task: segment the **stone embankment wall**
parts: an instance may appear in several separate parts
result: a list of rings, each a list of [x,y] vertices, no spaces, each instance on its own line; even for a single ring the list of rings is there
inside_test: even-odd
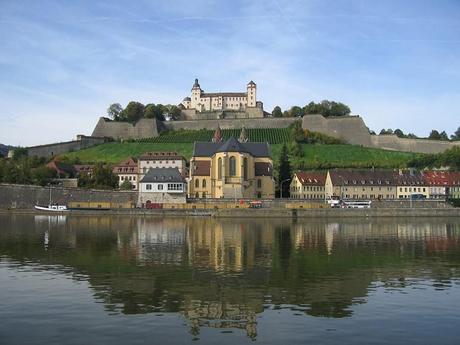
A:
[[[244,111],[212,111],[198,112],[194,109],[187,109],[181,110],[181,114],[182,120],[205,120],[228,119],[256,118],[264,118],[264,112],[262,107],[254,107],[252,108],[248,108]]]
[[[92,137],[88,136],[78,135],[76,140],[72,141],[49,144],[30,147],[27,148],[29,156],[48,157],[79,150],[91,147],[97,145],[101,144],[107,141],[107,138],[101,137]]]
[[[413,139],[399,138],[395,135],[371,135],[368,128],[361,117],[357,116],[338,117],[326,118],[321,115],[307,115],[303,117],[302,127],[311,131],[323,133],[343,140],[348,143],[368,147],[391,150],[424,153],[438,153],[450,148],[460,145],[460,143],[447,142],[423,139]]]
[[[51,190],[51,199],[53,203],[66,204],[70,202],[107,202],[124,204],[129,203],[137,204],[137,192],[131,191],[114,191],[90,190],[73,188],[53,187],[47,187],[24,185],[0,184],[0,209],[16,208],[21,209],[33,209],[34,205],[48,205],[50,198],[50,188]]]
[[[101,117],[98,122],[91,136],[104,137],[110,137],[116,139],[132,139],[156,137],[159,133],[158,127],[157,120],[153,119],[142,119],[134,124],[127,122],[121,122],[113,121],[107,118]]]

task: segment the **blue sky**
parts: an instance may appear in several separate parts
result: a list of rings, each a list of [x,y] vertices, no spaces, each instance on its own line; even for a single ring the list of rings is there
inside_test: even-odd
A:
[[[460,125],[460,0],[373,1],[367,0],[330,0],[172,1],[42,1],[0,0],[0,143],[26,146],[73,139],[76,134],[90,134],[99,117],[104,115],[109,104],[118,102],[125,106],[130,99],[148,103],[177,103],[189,94],[195,76],[206,91],[243,91],[247,82],[252,79],[258,84],[258,97],[269,112],[276,105],[286,108],[324,99],[341,101],[349,105],[354,113],[362,116],[371,129],[398,128],[425,136],[433,127],[452,134]]]

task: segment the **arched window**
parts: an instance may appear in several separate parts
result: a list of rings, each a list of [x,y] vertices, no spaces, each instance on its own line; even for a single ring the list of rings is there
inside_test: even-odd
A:
[[[203,179],[202,182],[202,187],[205,188],[206,188],[206,179]]]
[[[248,179],[248,159],[245,157],[243,160],[243,171],[244,181],[247,181]]]
[[[198,188],[199,186],[199,181],[197,178],[195,181],[195,188]]]
[[[206,198],[206,192],[203,192],[202,194],[202,198]]]
[[[233,155],[229,160],[229,175],[232,176],[236,176],[236,159]]]
[[[222,178],[222,158],[218,158],[218,179],[221,180]]]

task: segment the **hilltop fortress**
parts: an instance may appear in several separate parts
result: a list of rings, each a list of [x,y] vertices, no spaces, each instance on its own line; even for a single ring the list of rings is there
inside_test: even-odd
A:
[[[438,153],[460,144],[459,142],[452,142],[423,139],[412,139],[400,138],[395,135],[372,135],[361,117],[355,116],[330,117],[326,118],[321,115],[305,115],[302,119],[296,118],[273,118],[271,114],[264,111],[262,102],[257,99],[257,85],[251,80],[246,86],[246,92],[235,92],[207,93],[202,89],[196,78],[189,96],[185,97],[178,106],[181,110],[180,120],[174,121],[159,121],[155,119],[142,119],[135,123],[114,121],[104,117],[100,118],[90,137],[79,136],[85,139],[84,145],[79,140],[68,143],[61,143],[37,146],[28,148],[30,155],[45,156],[66,152],[99,144],[109,139],[119,140],[158,137],[162,131],[188,129],[194,130],[203,129],[215,130],[218,126],[223,129],[260,128],[285,128],[297,121],[302,121],[302,127],[307,130],[322,133],[342,140],[350,144],[382,149],[422,153]]]

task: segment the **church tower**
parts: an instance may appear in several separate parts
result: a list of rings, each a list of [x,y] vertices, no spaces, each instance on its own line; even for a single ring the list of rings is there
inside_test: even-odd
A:
[[[256,84],[251,80],[247,85],[247,107],[256,107]]]
[[[198,79],[195,79],[195,81],[192,87],[191,92],[192,92],[191,97],[191,108],[194,109],[198,109],[198,105],[201,101],[200,100],[202,91],[199,84]]]

